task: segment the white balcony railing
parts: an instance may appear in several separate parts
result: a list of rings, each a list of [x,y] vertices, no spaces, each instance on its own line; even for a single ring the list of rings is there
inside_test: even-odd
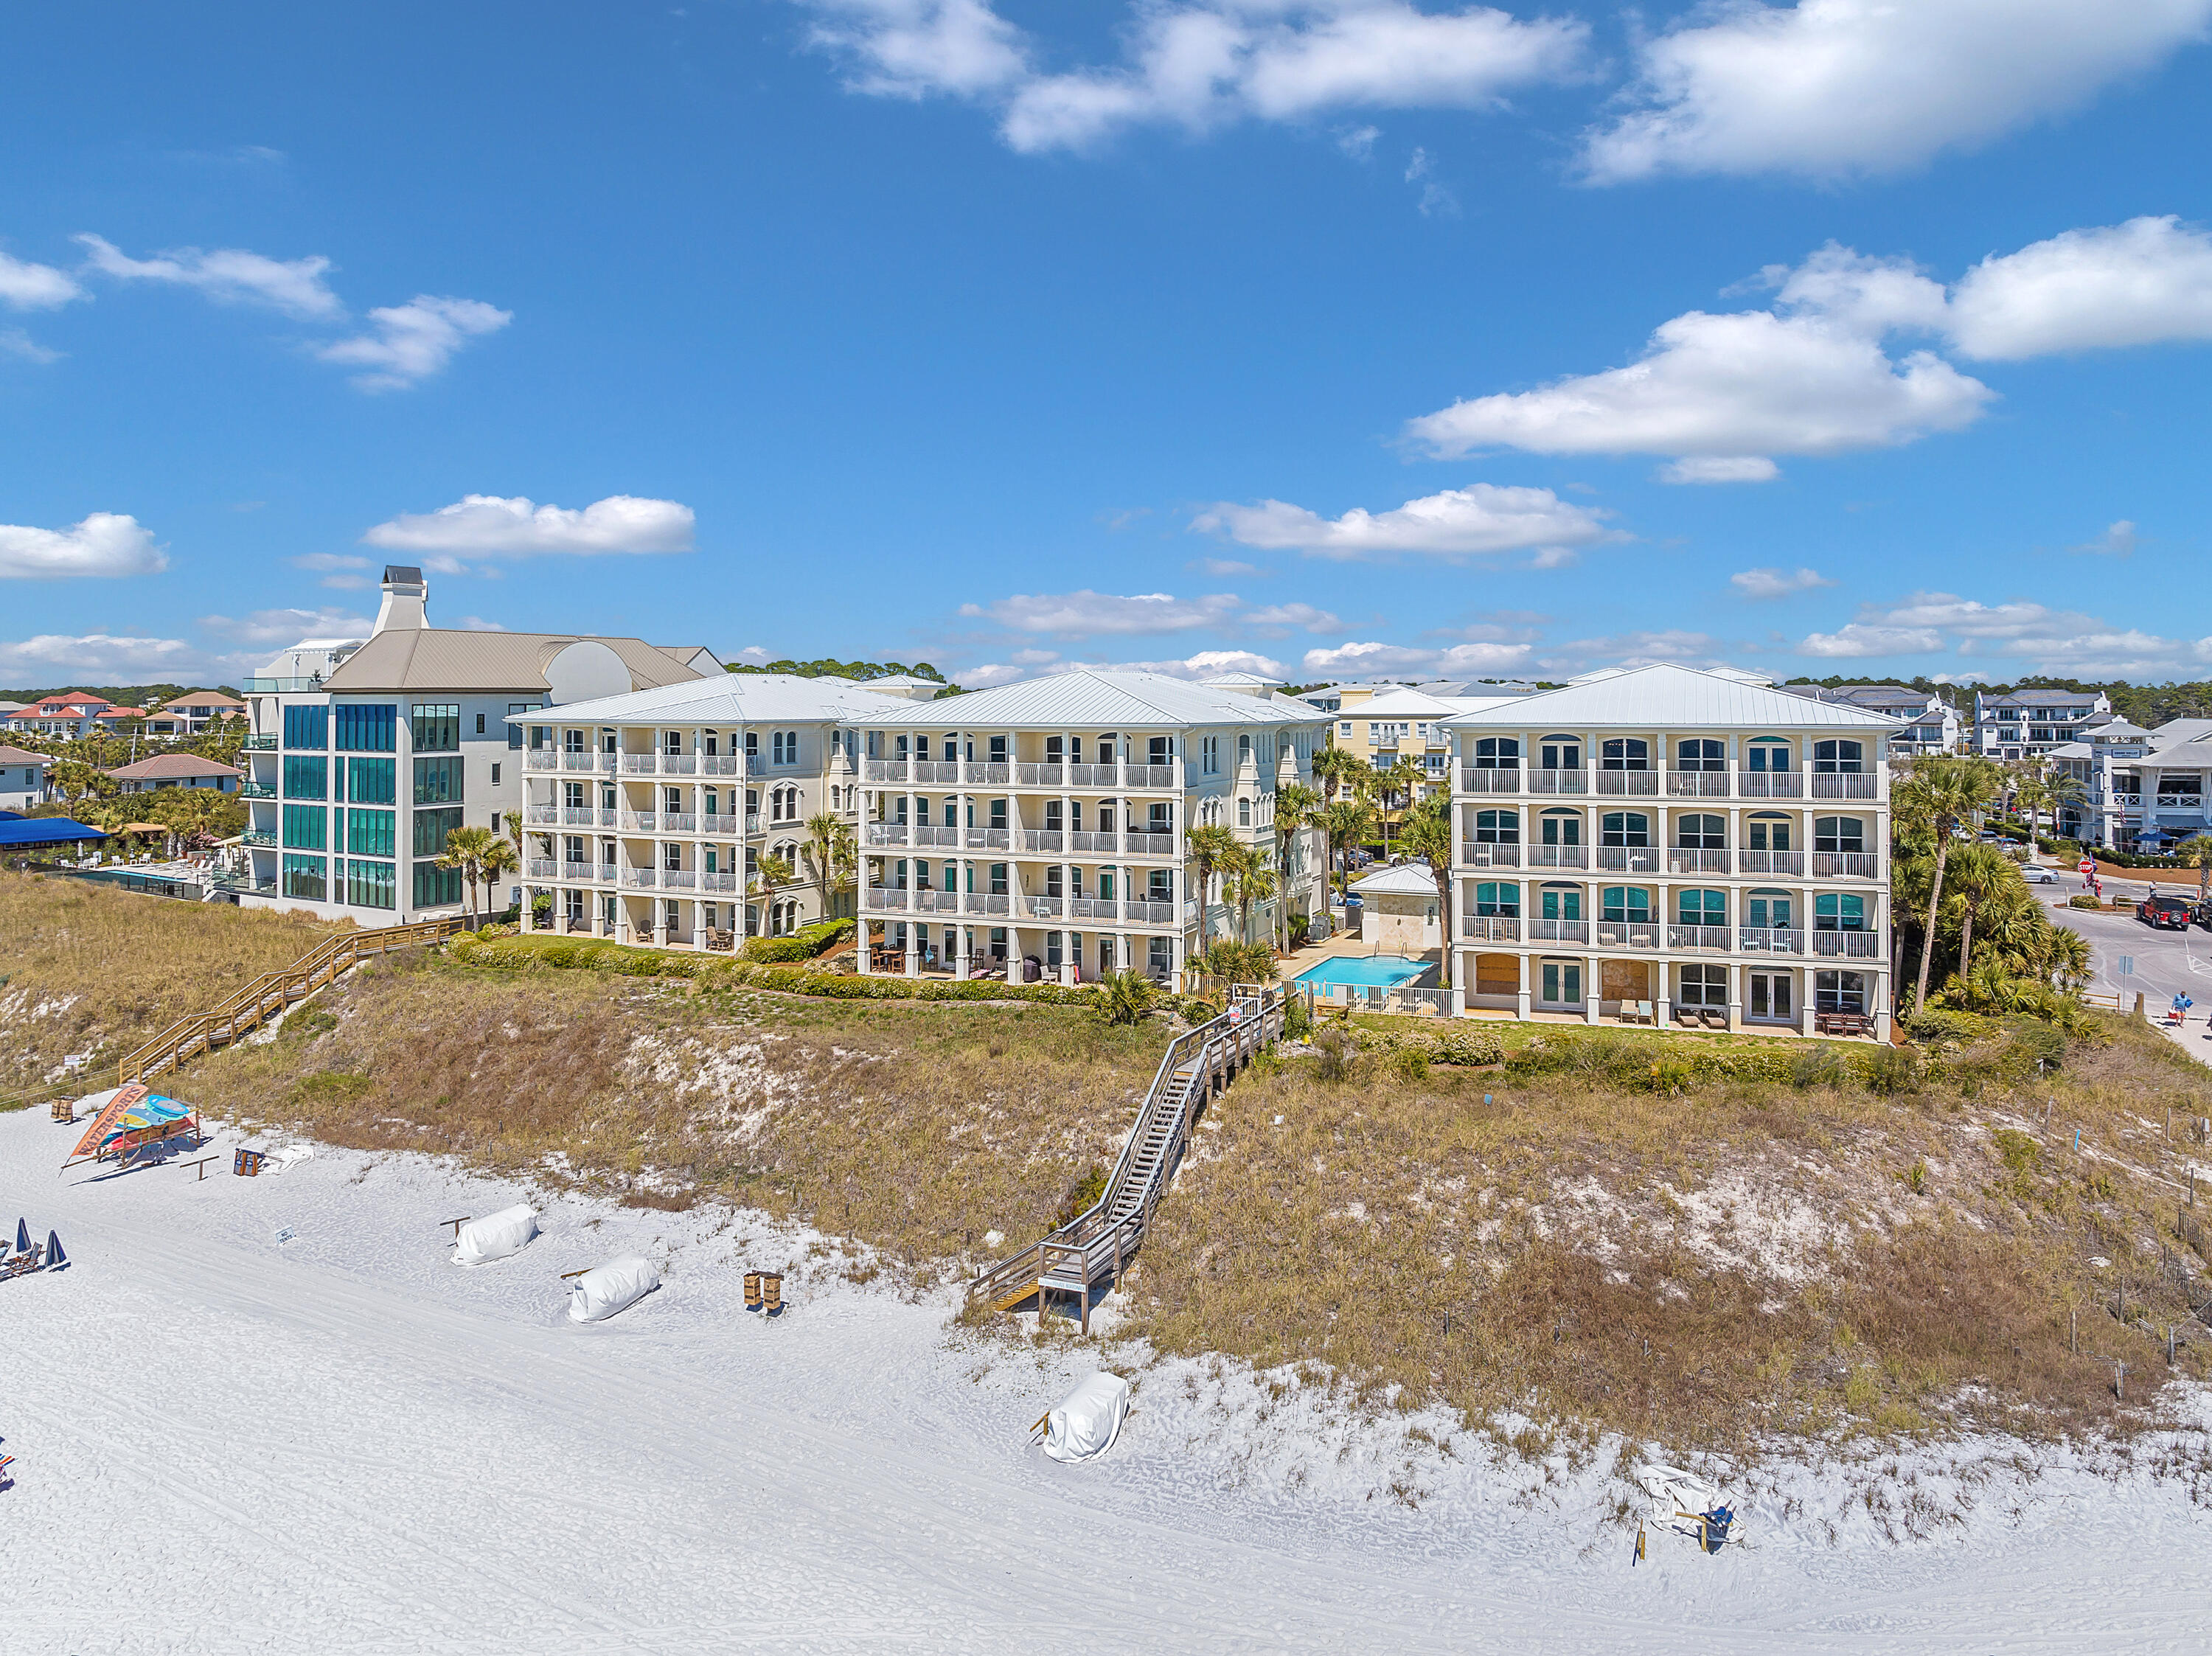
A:
[[[702,890],[720,893],[732,893],[738,889],[738,876],[733,872],[706,870],[699,874],[699,884]]]
[[[532,804],[526,808],[526,822],[532,825],[557,825],[562,820],[562,811],[560,806]]]
[[[1601,919],[1595,923],[1595,941],[1601,947],[1656,949],[1659,946],[1661,928],[1657,922],[1644,920],[1616,921]]]
[[[1856,958],[1877,958],[1880,954],[1880,934],[1873,931],[1830,931],[1816,930],[1811,933],[1812,952],[1816,956]]]
[[[1755,953],[1802,955],[1804,948],[1804,932],[1800,929],[1743,927],[1739,930],[1739,947],[1743,952]]]
[[[696,870],[678,868],[665,868],[660,870],[660,884],[665,888],[684,889],[695,889],[698,883]]]
[[[871,822],[863,825],[863,843],[871,846],[903,846],[910,844],[910,831],[908,824],[895,822]]]
[[[1022,900],[1024,912],[1031,919],[1056,919],[1061,917],[1063,900],[1058,897],[1024,895]]]
[[[866,885],[862,891],[862,908],[868,912],[905,912],[909,907],[909,893],[904,889]]]
[[[1531,919],[1527,921],[1528,934],[1531,941],[1586,943],[1589,937],[1589,922],[1577,919]]]
[[[1519,868],[1522,862],[1522,847],[1517,844],[1462,843],[1462,859],[1464,865],[1479,868],[1498,867]]]
[[[1132,832],[1125,835],[1125,854],[1136,857],[1170,857],[1175,854],[1176,836],[1171,834],[1137,833]]]
[[[1878,853],[1862,852],[1812,852],[1812,871],[1814,877],[1874,878],[1879,877],[1880,859]]]
[[[626,868],[622,869],[620,884],[629,888],[652,888],[657,884],[659,870],[650,868]]]
[[[1667,850],[1668,870],[1671,874],[1726,874],[1730,869],[1730,853],[1725,849],[1675,846]]]
[[[1012,901],[1010,895],[1003,893],[969,893],[964,895],[963,912],[969,914],[1004,917],[1011,914]]]
[[[1522,773],[1518,769],[1502,769],[1464,764],[1461,767],[1462,792],[1478,796],[1502,796],[1520,794],[1522,791]]]
[[[698,769],[700,773],[711,775],[734,776],[740,773],[740,755],[698,755]]]
[[[1737,773],[1737,792],[1744,798],[1796,798],[1803,797],[1803,776],[1800,773],[1747,771]]]
[[[621,813],[620,827],[628,831],[649,833],[656,831],[657,815],[653,812],[625,812]]]
[[[1731,795],[1730,773],[1724,770],[1677,770],[1666,773],[1666,792],[1672,797],[1705,798],[1726,798]]]
[[[1801,852],[1751,849],[1738,852],[1738,867],[1744,874],[1763,874],[1802,877],[1804,871],[1806,853]]]
[[[1581,795],[1589,792],[1589,773],[1585,769],[1538,769],[1527,772],[1529,792],[1535,794],[1565,795]]]
[[[1809,796],[1815,799],[1852,800],[1874,800],[1882,797],[1881,784],[1887,772],[1866,773],[1813,773],[1809,779]]]
[[[698,817],[693,813],[661,813],[660,831],[666,833],[691,834],[698,831]]]
[[[1024,851],[1058,852],[1063,851],[1063,837],[1060,831],[1022,829],[1020,833],[1020,848]]]
[[[1655,873],[1658,870],[1661,854],[1659,848],[1652,846],[1601,846],[1596,850],[1596,866],[1602,870],[1622,872]]]
[[[735,835],[738,829],[738,817],[732,814],[702,814],[698,817],[699,831],[707,834]]]
[[[1668,928],[1667,946],[1672,951],[1729,952],[1734,941],[1734,934],[1727,925],[1673,925]]]
[[[1637,797],[1656,797],[1660,791],[1661,773],[1650,770],[1601,770],[1595,773],[1595,790],[1598,794]]]
[[[1119,835],[1109,832],[1085,831],[1071,831],[1068,837],[1070,852],[1114,854],[1120,850]]]
[[[556,879],[562,877],[560,870],[561,865],[557,861],[550,859],[529,859],[526,865],[527,877],[533,879]]]
[[[1589,848],[1577,845],[1556,845],[1537,844],[1526,847],[1528,866],[1583,869],[1589,867]]]
[[[1520,941],[1521,922],[1515,917],[1462,915],[1460,936],[1462,941],[1474,943],[1510,943]]]
[[[526,752],[525,765],[526,771],[550,771],[557,769],[560,765],[560,755],[556,751],[550,749],[532,749]]]

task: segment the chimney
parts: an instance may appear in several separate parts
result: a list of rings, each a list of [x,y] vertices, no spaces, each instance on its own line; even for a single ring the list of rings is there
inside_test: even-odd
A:
[[[428,628],[426,611],[426,590],[422,571],[417,567],[386,566],[383,571],[381,605],[373,631],[379,635],[388,630],[422,630]]]

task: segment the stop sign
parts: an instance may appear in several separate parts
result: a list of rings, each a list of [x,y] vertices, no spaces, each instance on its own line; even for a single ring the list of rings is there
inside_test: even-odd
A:
[[[2085,876],[2094,872],[2095,865],[2092,858],[2085,857],[2078,864],[2078,871]]]

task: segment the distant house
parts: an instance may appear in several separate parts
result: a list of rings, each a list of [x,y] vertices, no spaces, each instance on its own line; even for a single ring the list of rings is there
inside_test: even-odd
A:
[[[2109,719],[2114,709],[2105,693],[2032,689],[2002,695],[1976,693],[1972,750],[1989,757],[2012,760],[2050,755],[2057,746],[2080,741],[2087,729]]]
[[[46,802],[47,793],[47,771],[51,761],[47,757],[11,746],[0,745],[0,809],[27,811]]]
[[[226,793],[237,792],[243,771],[198,755],[169,752],[110,770],[106,773],[118,781],[125,794],[177,787],[205,788]]]
[[[143,717],[140,709],[119,707],[103,698],[86,693],[72,692],[46,697],[0,716],[0,725],[12,732],[54,739],[79,739]]]
[[[147,731],[150,735],[173,738],[201,734],[211,722],[223,719],[245,718],[248,709],[244,700],[210,690],[199,690],[175,698],[147,713]]]
[[[1954,752],[1960,743],[1962,728],[1959,711],[1939,695],[1890,683],[1844,685],[1832,688],[1800,682],[1777,686],[1784,692],[1835,705],[1878,713],[1908,723],[1889,735],[1890,756],[1909,759],[1917,754]]]

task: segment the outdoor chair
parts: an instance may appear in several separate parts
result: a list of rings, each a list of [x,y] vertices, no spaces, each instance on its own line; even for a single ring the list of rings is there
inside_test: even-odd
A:
[[[1674,1014],[1674,1022],[1680,1027],[1686,1028],[1695,1028],[1699,1027],[1699,1018],[1696,1010],[1686,1008],[1677,1008]]]
[[[1703,1010],[1701,1016],[1705,1028],[1724,1031],[1729,1028],[1726,1015],[1717,1010],[1709,1008]]]

